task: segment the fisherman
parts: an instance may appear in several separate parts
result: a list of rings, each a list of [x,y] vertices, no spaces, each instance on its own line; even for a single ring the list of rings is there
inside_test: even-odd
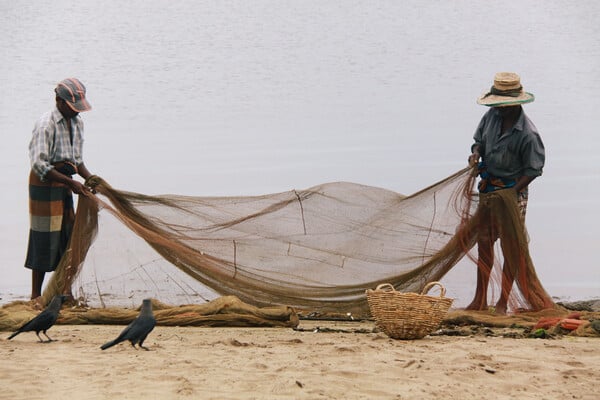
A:
[[[522,105],[534,101],[534,95],[524,91],[518,74],[510,72],[502,72],[495,75],[493,87],[477,100],[478,104],[490,107],[481,120],[475,132],[469,163],[473,166],[477,165],[480,178],[478,185],[480,196],[479,210],[481,218],[478,230],[477,288],[474,299],[466,309],[473,310],[487,310],[487,289],[494,260],[494,244],[499,237],[498,218],[481,200],[481,195],[497,191],[512,191],[518,209],[523,232],[525,228],[524,224],[528,199],[528,189],[532,181],[542,175],[545,159],[544,145],[536,127],[524,112]],[[514,282],[519,263],[508,259],[505,253],[500,297],[495,307],[496,313],[506,314],[508,299]],[[502,243],[503,252],[508,244]]]
[[[73,179],[73,175],[78,175],[85,180],[92,175],[84,163],[82,155],[84,124],[79,113],[92,109],[86,98],[86,88],[77,78],[68,78],[58,83],[55,89],[55,107],[40,118],[35,125],[29,147],[31,167],[29,178],[29,199],[30,221],[29,240],[25,267],[32,270],[32,283],[31,298],[36,306],[43,306],[39,303],[45,274],[56,269],[62,256],[66,251],[74,223],[74,207],[72,193],[87,195],[91,190],[78,180]]]

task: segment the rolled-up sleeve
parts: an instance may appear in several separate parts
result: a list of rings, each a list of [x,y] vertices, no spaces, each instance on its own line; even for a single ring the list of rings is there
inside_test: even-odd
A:
[[[537,177],[542,175],[545,162],[545,148],[539,134],[533,133],[530,137],[530,139],[523,148],[522,157],[523,171],[523,175],[533,177]]]

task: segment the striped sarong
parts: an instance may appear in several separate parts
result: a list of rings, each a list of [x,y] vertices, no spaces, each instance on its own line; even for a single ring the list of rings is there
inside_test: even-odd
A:
[[[29,177],[29,195],[30,227],[28,248],[25,267],[30,269],[47,272],[54,271],[58,265],[61,258],[67,249],[69,239],[71,235],[74,221],[74,208],[73,197],[71,189],[65,185],[54,181],[43,182],[32,170]]]

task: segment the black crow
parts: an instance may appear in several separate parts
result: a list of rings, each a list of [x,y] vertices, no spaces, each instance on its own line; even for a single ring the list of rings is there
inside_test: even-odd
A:
[[[54,325],[58,317],[61,307],[67,296],[63,295],[56,295],[51,301],[47,308],[45,309],[35,317],[26,323],[10,336],[9,335],[8,340],[23,332],[35,331],[36,334],[40,342],[44,342],[39,335],[40,330],[48,339],[48,342],[54,341],[45,332]]]
[[[126,340],[130,341],[131,344],[134,348],[137,343],[141,349],[150,350],[143,346],[143,342],[156,325],[156,321],[152,311],[152,304],[150,299],[144,299],[138,317],[131,322],[121,333],[117,338],[102,345],[100,349],[104,350]]]

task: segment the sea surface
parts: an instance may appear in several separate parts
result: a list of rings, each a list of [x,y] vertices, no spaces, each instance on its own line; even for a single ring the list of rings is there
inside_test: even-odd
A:
[[[75,75],[85,83],[93,110],[83,115],[86,124],[85,165],[119,189],[149,194],[169,193],[202,196],[263,194],[310,187],[324,182],[349,181],[411,194],[455,172],[465,165],[476,125],[486,109],[474,100],[491,85],[495,71],[515,71],[521,75],[524,88],[537,98],[524,108],[541,133],[548,154],[544,175],[532,184],[527,220],[532,256],[543,285],[556,299],[585,299],[600,296],[600,270],[597,251],[600,237],[600,73],[600,3],[594,0],[501,2],[424,0],[400,1],[190,1],[4,1],[0,1],[0,134],[2,138],[0,246],[1,252],[0,302],[29,296],[30,272],[23,268],[28,232],[27,183],[29,165],[27,148],[35,120],[53,106],[53,89],[59,80]],[[443,280],[458,306],[468,303],[474,288],[474,265],[464,261]]]

